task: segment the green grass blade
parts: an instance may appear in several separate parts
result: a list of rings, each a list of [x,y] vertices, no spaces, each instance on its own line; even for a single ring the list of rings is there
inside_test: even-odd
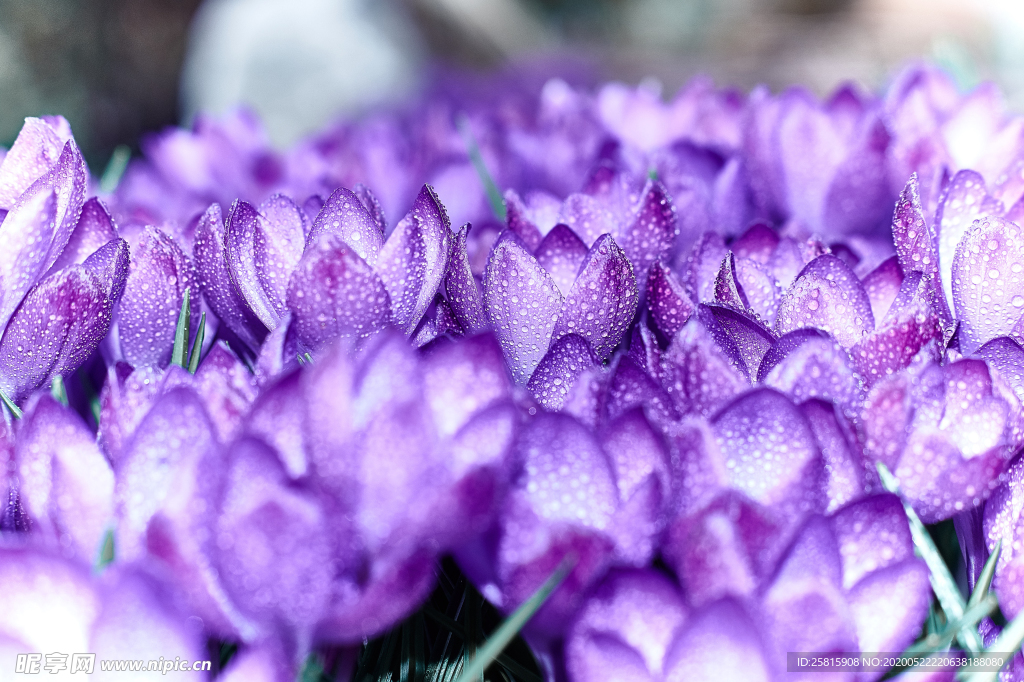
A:
[[[425,619],[422,613],[417,613],[415,619],[414,626],[413,657],[413,682],[424,682],[426,670],[426,626]]]
[[[913,541],[917,554],[923,558],[928,568],[933,590],[949,622],[958,621],[965,615],[966,604],[954,579],[928,531],[910,504],[900,496],[908,519]],[[969,653],[978,653],[984,648],[977,630],[965,627],[956,637]],[[879,462],[877,466],[883,486],[890,492],[899,495],[898,481],[885,465]]]
[[[51,387],[51,396],[65,407],[67,407],[69,403],[65,385],[62,376],[58,374],[52,378]]]
[[[984,565],[973,592],[967,604],[968,608],[977,603],[988,594],[1001,551],[1002,540],[1000,538],[994,550]]]
[[[411,624],[407,618],[401,625],[401,635],[402,641],[399,678],[400,682],[410,682],[412,662],[412,639]]]
[[[567,557],[540,588],[508,618],[477,652],[458,678],[458,682],[473,682],[482,678],[483,673],[519,632],[522,628],[543,605],[576,564],[576,557]]]
[[[998,604],[994,595],[987,595],[968,608],[963,617],[950,623],[940,632],[924,638],[907,649],[904,653],[908,655],[917,655],[928,654],[946,650],[960,631],[966,628],[973,628],[984,618],[993,612]]]
[[[543,682],[540,677],[502,652],[496,657],[496,662],[514,675],[522,682]],[[461,640],[465,641],[465,632],[462,626],[450,617],[427,604],[422,608],[422,613],[436,622]]]
[[[100,189],[102,193],[108,194],[115,191],[128,165],[131,155],[130,148],[126,145],[122,144],[115,147],[101,178],[100,183]]]
[[[310,653],[307,657],[299,676],[299,682],[319,682],[324,670],[321,662],[315,653]]]
[[[187,367],[188,361],[187,355],[188,341],[190,333],[190,289],[186,288],[183,296],[181,308],[177,322],[171,359],[171,364],[179,366],[183,368]]]
[[[471,131],[468,119],[464,114],[458,118],[458,128],[466,143],[468,155],[484,187],[489,203],[494,214],[502,223],[506,221],[506,209],[502,195],[487,167],[480,152],[479,147]]]
[[[115,541],[113,529],[108,529],[104,535],[98,554],[95,569],[97,572],[101,571],[114,561],[115,557]]]
[[[1018,651],[1024,643],[1024,612],[1020,612],[1004,629],[986,652],[999,652],[1014,653]],[[999,672],[992,671],[968,673],[961,678],[970,682],[998,682]]]
[[[192,374],[195,374],[198,368],[203,343],[205,339],[206,313],[203,311],[194,342],[193,343],[189,357],[187,370]]]
[[[22,418],[23,414],[22,410],[0,389],[0,400],[7,408],[15,418],[19,419]]]

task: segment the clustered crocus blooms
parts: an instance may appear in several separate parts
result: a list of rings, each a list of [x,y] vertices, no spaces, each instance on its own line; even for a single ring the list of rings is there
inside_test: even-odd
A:
[[[880,484],[879,463],[895,473],[903,497],[926,523],[954,519],[972,582],[1001,540],[994,585],[1007,618],[1024,609],[1024,119],[1007,112],[989,85],[964,95],[938,69],[917,64],[904,70],[880,97],[844,86],[823,102],[804,90],[734,92],[697,79],[667,104],[648,86],[575,87],[557,78],[540,84],[500,77],[464,88],[445,82],[409,106],[337,125],[285,152],[272,150],[254,116],[238,113],[153,136],[114,194],[89,198],[90,177],[63,118],[30,119],[0,167],[0,389],[25,412],[0,431],[7,501],[0,530],[0,642],[4,651],[72,649],[139,659],[161,641],[160,654],[197,657],[207,638],[242,643],[226,679],[291,679],[314,646],[357,644],[398,624],[430,594],[437,559],[451,555],[488,600],[507,613],[522,603],[561,565],[569,575],[522,632],[552,680],[783,680],[789,651],[900,651],[917,638],[932,601],[928,570],[915,551],[901,500]],[[209,317],[195,373],[170,360],[186,290],[193,319]],[[54,376],[73,389],[75,373],[106,377],[85,417],[49,394]],[[112,538],[114,563],[96,575],[88,570]],[[986,619],[981,634],[991,642],[999,628]]]

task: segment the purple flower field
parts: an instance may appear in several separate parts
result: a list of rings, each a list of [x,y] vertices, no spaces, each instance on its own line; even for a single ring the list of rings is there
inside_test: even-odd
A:
[[[412,652],[397,679],[456,680],[475,650],[463,612],[444,613],[465,641],[457,670],[428,664],[411,632],[454,571],[501,614],[533,614],[519,632],[536,662],[522,675],[508,656],[489,668],[486,679],[615,680],[875,680],[886,671],[787,672],[789,652],[1017,652],[999,679],[1024,681],[1024,458],[1024,117],[1005,110],[994,86],[963,93],[931,65],[912,65],[877,96],[845,86],[823,101],[803,90],[739,93],[697,79],[667,103],[651,90],[612,84],[590,89],[530,78],[442,79],[414,102],[331,127],[286,151],[273,150],[256,118],[243,111],[152,136],[111,193],[89,172],[63,117],[30,118],[0,166],[0,454],[5,462],[0,530],[0,663],[6,676],[19,652],[95,652],[100,659],[208,659],[230,647],[217,680],[383,679],[363,670],[372,641]],[[898,679],[953,680],[956,667],[898,673]],[[174,672],[180,679],[210,679],[206,672]]]

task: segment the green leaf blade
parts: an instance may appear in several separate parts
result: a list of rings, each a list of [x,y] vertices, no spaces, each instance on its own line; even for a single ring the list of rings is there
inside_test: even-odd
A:
[[[182,303],[177,322],[171,359],[171,364],[184,368],[188,366],[187,350],[190,333],[190,288],[186,288],[183,296]]]
[[[930,581],[934,592],[948,619],[953,622],[962,619],[967,609],[964,599],[942,556],[924,525],[913,508],[900,493],[898,481],[885,464],[878,462],[877,467],[883,486],[889,491],[900,497],[907,516],[916,553],[924,560],[929,570]],[[963,628],[956,637],[969,653],[979,653],[983,648],[983,644],[977,630],[970,628]]]
[[[205,339],[206,313],[203,311],[196,335],[189,356],[187,368],[190,374],[195,374],[198,368],[203,344]]]
[[[458,682],[473,682],[482,678],[484,672],[498,657],[522,628],[545,603],[574,567],[577,561],[575,557],[567,557],[537,591],[512,614],[484,644],[467,664],[458,678]]]

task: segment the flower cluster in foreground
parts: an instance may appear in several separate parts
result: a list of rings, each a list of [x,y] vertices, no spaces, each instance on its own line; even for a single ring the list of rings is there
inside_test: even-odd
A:
[[[926,524],[954,519],[973,587],[989,554],[1002,542],[993,585],[1007,619],[1024,610],[1024,151],[1024,117],[1008,115],[989,86],[961,96],[941,72],[917,65],[904,71],[879,98],[846,86],[823,102],[801,90],[739,94],[696,81],[667,104],[648,88],[574,88],[557,78],[535,88],[511,81],[436,89],[413,106],[334,127],[283,154],[270,149],[257,122],[243,112],[151,138],[115,193],[99,198],[64,119],[29,119],[0,166],[0,382],[7,406],[0,436],[6,502],[0,523],[0,650],[95,651],[102,657],[201,657],[208,638],[242,644],[224,679],[291,679],[314,646],[357,644],[396,626],[431,593],[438,558],[450,555],[492,604],[511,613],[560,566],[572,565],[568,576],[522,632],[553,680],[782,680],[788,651],[900,652],[917,638],[933,601],[928,568],[916,554],[902,500],[882,486],[878,464],[893,471],[904,499]],[[988,643],[1000,629],[987,619],[980,627]],[[203,315],[202,333],[177,323]]]

